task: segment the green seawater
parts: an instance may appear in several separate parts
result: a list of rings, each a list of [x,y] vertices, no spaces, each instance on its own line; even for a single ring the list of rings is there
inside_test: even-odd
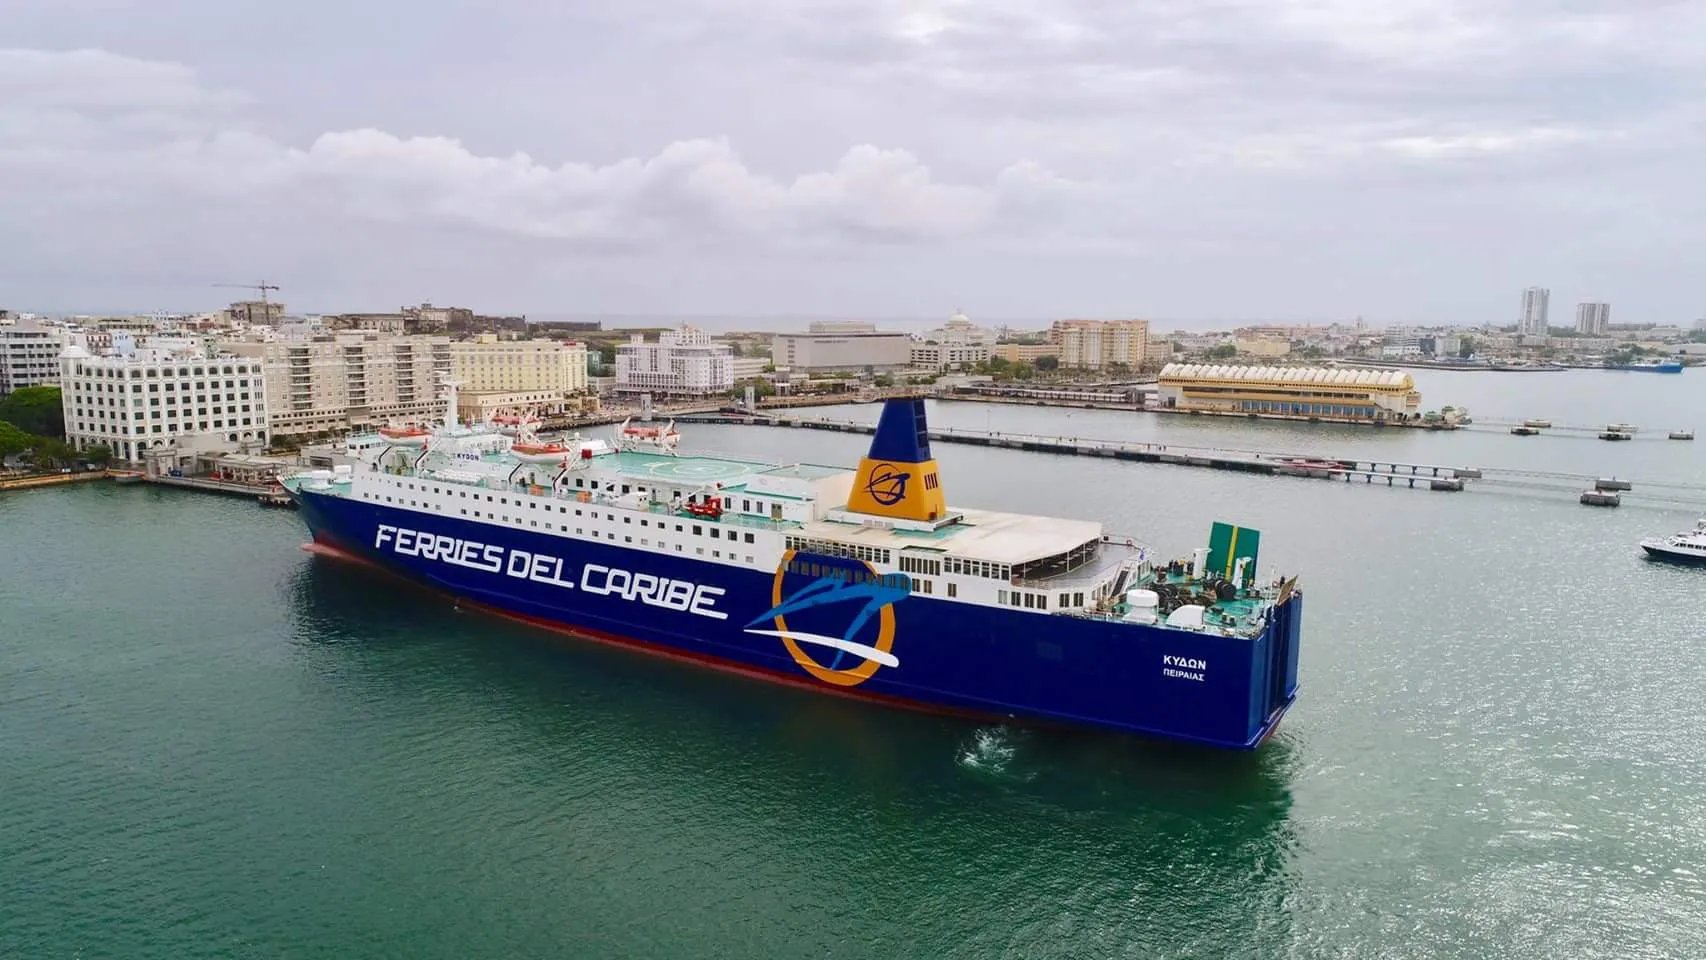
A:
[[[1254,754],[1229,754],[1101,736],[1004,728],[866,706],[671,663],[453,609],[448,600],[301,550],[300,517],[214,496],[100,483],[0,495],[0,958],[605,958],[1706,957],[1706,573],[1643,561],[1634,542],[1691,524],[1696,504],[1579,507],[1571,491],[1490,484],[1452,495],[940,445],[936,450],[951,500],[982,506],[1098,519],[1173,553],[1198,545],[1216,518],[1261,529],[1265,573],[1300,573],[1307,596],[1301,699],[1273,741]],[[1382,443],[1413,458],[1704,482],[1703,444],[1314,430],[1074,412],[1072,432],[1336,452]],[[866,439],[849,435],[706,426],[687,432],[693,447],[824,462],[853,462]],[[933,421],[983,428],[985,407],[934,403]],[[1061,411],[996,411],[1017,429],[1066,421]],[[1702,397],[1688,384],[1639,388]],[[1562,417],[1554,407],[1509,415]]]

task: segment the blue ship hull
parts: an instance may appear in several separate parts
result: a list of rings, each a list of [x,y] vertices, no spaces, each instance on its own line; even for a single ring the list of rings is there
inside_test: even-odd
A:
[[[498,613],[822,692],[981,718],[1093,728],[1236,749],[1253,749],[1270,735],[1296,697],[1302,603],[1298,591],[1277,607],[1259,637],[1242,638],[956,602],[915,593],[893,600],[869,618],[865,632],[885,655],[877,660],[806,648],[783,636],[793,630],[841,634],[853,612],[841,603],[838,622],[828,606],[799,610],[769,619],[807,578],[791,572],[785,557],[777,574],[387,506],[303,489],[294,493],[316,542]],[[459,546],[449,559],[417,548],[423,539]]]
[[[1681,373],[1684,365],[1680,362],[1662,362],[1654,364],[1642,364],[1612,365],[1605,368],[1613,370],[1637,372],[1672,373]]]

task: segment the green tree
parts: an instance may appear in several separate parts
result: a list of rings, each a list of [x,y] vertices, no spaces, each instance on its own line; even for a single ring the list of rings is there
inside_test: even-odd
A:
[[[1237,356],[1237,347],[1233,344],[1221,344],[1209,349],[1206,353],[1207,357],[1213,359],[1229,359]]]
[[[31,450],[39,439],[8,422],[0,421],[0,458],[10,457]]]
[[[92,444],[82,450],[80,455],[81,459],[97,466],[105,466],[112,458],[112,450],[107,444]]]
[[[61,393],[60,387],[39,386],[21,388],[0,399],[0,419],[12,424],[25,432],[51,438],[62,438],[65,434]]]
[[[746,387],[750,386],[754,388],[754,399],[763,399],[775,395],[776,391],[774,383],[769,380],[756,378],[737,382],[730,395],[736,399],[743,399]]]
[[[1060,362],[1058,356],[1040,356],[1034,362],[1034,367],[1038,372],[1051,373],[1059,370]]]
[[[61,440],[44,437],[34,437],[35,442],[31,455],[32,461],[40,468],[52,468],[75,461],[78,455],[75,449]]]
[[[1459,358],[1464,359],[1470,359],[1474,354],[1476,345],[1474,339],[1470,337],[1463,337],[1460,342],[1460,347],[1458,353]]]

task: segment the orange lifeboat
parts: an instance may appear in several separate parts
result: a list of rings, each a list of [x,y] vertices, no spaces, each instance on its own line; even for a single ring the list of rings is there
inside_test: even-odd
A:
[[[512,444],[509,451],[519,459],[528,462],[558,462],[570,457],[574,452],[572,448],[559,443],[545,443],[534,442]]]
[[[424,444],[431,435],[430,431],[418,426],[411,425],[398,427],[381,427],[378,432],[389,442],[397,445],[418,446]]]

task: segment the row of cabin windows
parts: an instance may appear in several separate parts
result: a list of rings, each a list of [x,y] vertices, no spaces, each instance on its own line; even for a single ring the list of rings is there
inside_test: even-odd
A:
[[[998,591],[997,603],[1004,605],[1010,605],[1027,609],[1045,610],[1049,609],[1049,594],[1036,594],[1019,591],[1003,591]],[[1057,599],[1057,608],[1064,609],[1071,607],[1084,607],[1084,594],[1080,592],[1061,592]]]
[[[1011,579],[1011,568],[1007,565],[953,557],[944,558],[943,564],[947,573],[991,578],[1005,580]]]
[[[727,530],[712,525],[707,535],[712,538],[755,543],[755,535],[750,532]],[[487,494],[484,500],[508,507],[511,501],[506,497],[497,497]],[[692,523],[692,536],[706,536],[705,525]],[[418,488],[421,492],[448,493],[442,488],[429,486],[423,483]],[[567,514],[571,508],[546,504],[544,508],[548,513],[554,511]],[[536,501],[527,501],[517,498],[513,506],[519,507],[525,502],[530,509],[538,509],[539,505]],[[392,480],[392,485],[416,491],[417,487],[414,483],[401,484]],[[656,529],[666,530],[670,524],[662,520],[655,522]],[[682,523],[674,523],[674,531],[678,533],[686,532]],[[626,515],[620,517],[623,523],[632,524],[634,517]],[[648,527],[653,525],[649,519],[641,518],[639,526]],[[583,508],[572,508],[575,516],[585,515]],[[606,513],[605,518],[613,521],[619,518],[613,513]],[[467,491],[458,491],[461,498],[467,498]],[[595,509],[590,515],[595,519],[599,516]],[[479,500],[481,495],[476,492],[473,499]],[[393,498],[386,496],[386,502],[393,502]],[[414,501],[405,501],[411,505],[419,505]],[[473,516],[480,517],[480,512],[474,511]],[[485,515],[495,519],[494,513]],[[501,519],[511,519],[507,515]],[[464,509],[462,515],[468,515]]]
[[[795,559],[790,561],[787,567],[788,572],[810,577],[831,579],[849,583],[877,583],[886,587],[929,595],[933,594],[933,580],[912,578],[904,574],[877,574],[869,570],[850,569],[809,560]],[[949,582],[945,593],[949,598],[957,597],[957,585]]]
[[[887,549],[823,540],[800,536],[786,536],[785,542],[786,549],[830,556],[862,560],[870,563],[885,564],[890,562],[891,551]]]
[[[459,510],[460,515],[491,520],[510,521],[519,526],[523,518],[475,510],[471,512],[464,508]],[[423,503],[399,497],[385,496],[384,500],[388,503],[443,510],[442,505]],[[712,550],[711,555],[715,560],[724,558],[724,550]],[[727,551],[727,559],[732,561],[744,558],[733,551]],[[639,542],[642,547],[651,547],[650,538],[642,538]],[[623,537],[623,543],[634,544],[634,538],[631,534]],[[616,541],[616,533],[604,533],[606,539],[612,542]],[[678,543],[673,546],[677,553],[684,553],[684,545]],[[586,536],[585,529],[577,526],[574,531],[577,535]],[[697,555],[704,556],[707,552],[703,546],[695,549]],[[670,545],[660,540],[657,544],[657,549],[665,549]],[[543,527],[548,530],[558,529],[548,520]],[[745,555],[744,562],[755,563],[753,555]],[[562,532],[569,532],[568,524],[560,526]],[[535,520],[529,524],[536,528],[540,526],[539,521]],[[729,539],[735,540],[735,532],[729,532]],[[753,542],[752,535],[748,533],[746,542]],[[377,495],[364,494],[362,496],[377,499]],[[599,537],[599,531],[594,530],[592,536]],[[661,530],[665,525],[659,522],[658,526]],[[579,515],[583,512],[576,509],[575,514]],[[681,531],[681,526],[677,525],[677,532]],[[607,515],[610,520],[615,518]]]
[[[899,565],[902,571],[933,576],[939,576],[942,572],[942,561],[937,559],[930,559],[912,556],[902,555],[899,559]]]
[[[762,515],[768,510],[772,511],[772,517],[780,519],[780,504],[742,499],[742,513],[755,513]],[[600,482],[596,480],[589,481],[584,478],[575,478],[575,488],[595,490],[601,489]],[[619,492],[622,496],[635,491],[643,493],[648,491],[646,487],[626,484],[620,484]],[[611,481],[605,481],[602,488],[613,493],[618,491],[618,484]],[[688,500],[708,499],[709,494],[689,496]]]
[[[833,579],[848,583],[877,583],[884,587],[912,591],[914,582],[903,574],[877,574],[868,570],[859,570],[840,567],[809,560],[795,559],[788,563],[788,572],[810,577]]]

